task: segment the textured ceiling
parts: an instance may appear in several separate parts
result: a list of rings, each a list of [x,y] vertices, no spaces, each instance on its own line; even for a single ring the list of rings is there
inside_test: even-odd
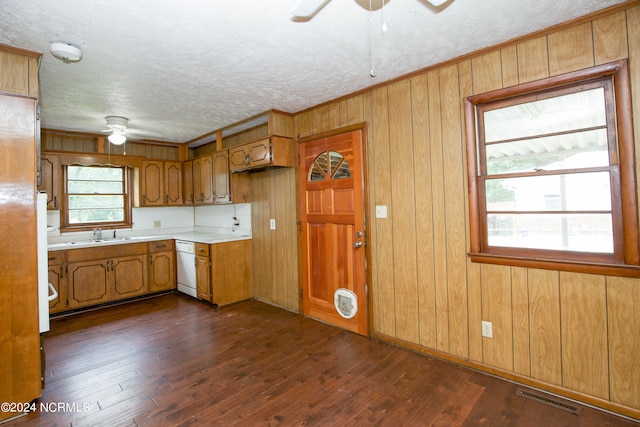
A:
[[[185,142],[271,109],[294,113],[318,104],[473,51],[573,19],[624,1],[620,0],[451,0],[438,10],[421,0],[389,0],[384,8],[371,12],[365,0],[332,0],[309,22],[293,22],[290,12],[299,0],[91,0],[1,0],[0,5],[0,43],[44,53],[40,70],[42,127],[95,133],[105,129],[105,116],[115,115],[129,118],[130,138]],[[54,58],[49,51],[50,42],[65,42],[83,49],[83,58],[79,63],[66,64]],[[377,74],[374,79],[370,75],[373,61]],[[383,19],[388,31],[381,31]]]

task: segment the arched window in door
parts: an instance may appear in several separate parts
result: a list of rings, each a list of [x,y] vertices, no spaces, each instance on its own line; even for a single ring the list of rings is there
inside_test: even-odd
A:
[[[308,179],[311,181],[319,181],[327,179],[336,179],[351,178],[351,171],[348,163],[340,153],[333,151],[328,151],[322,153],[315,158],[310,170]]]

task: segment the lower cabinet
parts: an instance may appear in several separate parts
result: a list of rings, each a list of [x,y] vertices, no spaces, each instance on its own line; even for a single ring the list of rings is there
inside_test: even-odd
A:
[[[176,288],[176,261],[174,247],[174,240],[164,240],[160,241],[149,242],[149,284],[148,289],[150,293],[174,289]]]
[[[195,246],[196,280],[196,289],[198,298],[205,300],[209,302],[213,302],[212,298],[210,274],[210,267],[211,263],[209,253],[209,245],[200,243],[196,243]]]
[[[49,301],[49,312],[53,314],[67,310],[67,267],[65,253],[64,251],[57,251],[48,253],[48,281],[55,289],[58,295],[55,299]]]

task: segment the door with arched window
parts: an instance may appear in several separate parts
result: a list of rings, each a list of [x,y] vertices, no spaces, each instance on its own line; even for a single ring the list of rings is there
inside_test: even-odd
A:
[[[302,260],[303,311],[305,315],[364,335],[368,333],[365,263],[364,195],[364,184],[362,154],[362,129],[299,144],[300,160],[299,175]]]

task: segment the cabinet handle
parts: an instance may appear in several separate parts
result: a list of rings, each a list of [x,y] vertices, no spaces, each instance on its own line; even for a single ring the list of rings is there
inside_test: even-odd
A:
[[[64,266],[61,266],[60,269],[60,278],[64,278]]]
[[[54,207],[57,207],[57,196],[54,196],[53,199],[53,203]]]
[[[244,162],[246,166],[248,166],[250,162],[250,155],[248,154],[245,155],[245,160]]]
[[[157,250],[158,249],[161,249],[166,248],[166,244],[162,244],[160,245],[156,245]]]
[[[153,260],[152,255],[149,255],[149,261],[150,265],[153,265]]]
[[[169,199],[168,195],[165,195],[165,204],[168,204],[169,200]]]

